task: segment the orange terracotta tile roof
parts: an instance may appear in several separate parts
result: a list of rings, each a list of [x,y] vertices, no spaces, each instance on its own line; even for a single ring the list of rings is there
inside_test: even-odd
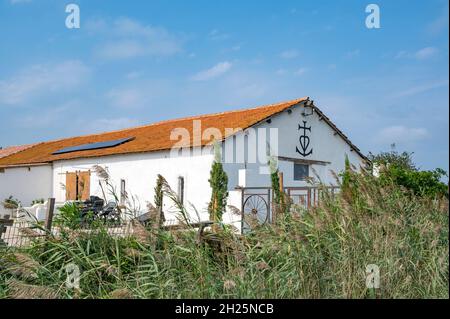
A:
[[[24,150],[29,148],[35,145],[36,144],[26,144],[28,145],[23,145],[4,147],[6,148],[0,148],[0,159],[4,157],[6,157]]]
[[[35,164],[48,163],[59,160],[105,156],[110,155],[147,152],[171,149],[178,140],[171,140],[170,135],[172,130],[176,128],[186,128],[190,133],[192,143],[193,120],[201,120],[202,131],[208,128],[218,128],[225,138],[225,128],[237,128],[246,129],[272,116],[309,99],[306,97],[290,101],[253,108],[206,115],[197,116],[165,121],[143,126],[103,133],[62,139],[40,143],[19,152],[6,157],[0,158],[0,167],[17,166]],[[71,152],[55,155],[53,153],[63,148],[85,144],[115,140],[134,136],[133,140],[117,146],[109,148]],[[202,145],[208,144],[211,140],[202,140]]]

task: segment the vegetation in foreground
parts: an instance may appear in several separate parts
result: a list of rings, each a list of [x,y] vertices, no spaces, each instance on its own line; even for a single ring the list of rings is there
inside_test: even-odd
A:
[[[244,236],[236,235],[227,228],[218,229],[216,233],[206,233],[201,237],[187,226],[183,231],[162,231],[158,221],[146,227],[136,224],[133,237],[117,238],[110,237],[101,225],[89,234],[67,228],[59,236],[37,241],[31,247],[21,250],[0,248],[0,297],[7,298],[448,298],[449,278],[448,201],[415,194],[386,179],[346,172],[346,185],[341,193],[333,198],[325,194],[319,207],[310,210],[279,214],[276,224],[254,227],[251,233]],[[366,288],[366,267],[371,263],[380,268],[380,289]],[[81,269],[80,289],[68,288],[66,266],[72,263]]]

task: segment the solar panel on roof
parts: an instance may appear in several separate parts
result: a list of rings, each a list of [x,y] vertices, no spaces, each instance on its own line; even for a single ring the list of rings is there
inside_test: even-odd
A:
[[[69,147],[61,149],[52,153],[54,155],[68,153],[72,152],[90,150],[108,148],[114,147],[125,143],[130,141],[134,139],[134,137],[129,137],[131,138],[126,138],[108,141],[93,143],[85,144],[74,146]]]

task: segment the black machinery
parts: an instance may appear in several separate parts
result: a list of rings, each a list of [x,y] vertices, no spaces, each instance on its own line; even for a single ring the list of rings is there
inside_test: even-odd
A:
[[[115,201],[111,201],[104,205],[104,201],[102,198],[95,196],[90,196],[88,200],[80,203],[80,207],[81,215],[83,223],[87,223],[94,220],[102,220],[107,222],[120,223],[120,214],[119,209]]]

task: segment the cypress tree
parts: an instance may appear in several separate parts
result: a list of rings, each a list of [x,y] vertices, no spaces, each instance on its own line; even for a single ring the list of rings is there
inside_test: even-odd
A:
[[[222,221],[222,216],[226,209],[227,200],[228,196],[228,179],[227,175],[223,169],[223,166],[221,162],[221,156],[219,147],[217,143],[214,144],[215,157],[210,173],[210,177],[209,181],[212,192],[211,196],[211,200],[208,206],[209,215],[211,220],[215,222],[218,222]]]

